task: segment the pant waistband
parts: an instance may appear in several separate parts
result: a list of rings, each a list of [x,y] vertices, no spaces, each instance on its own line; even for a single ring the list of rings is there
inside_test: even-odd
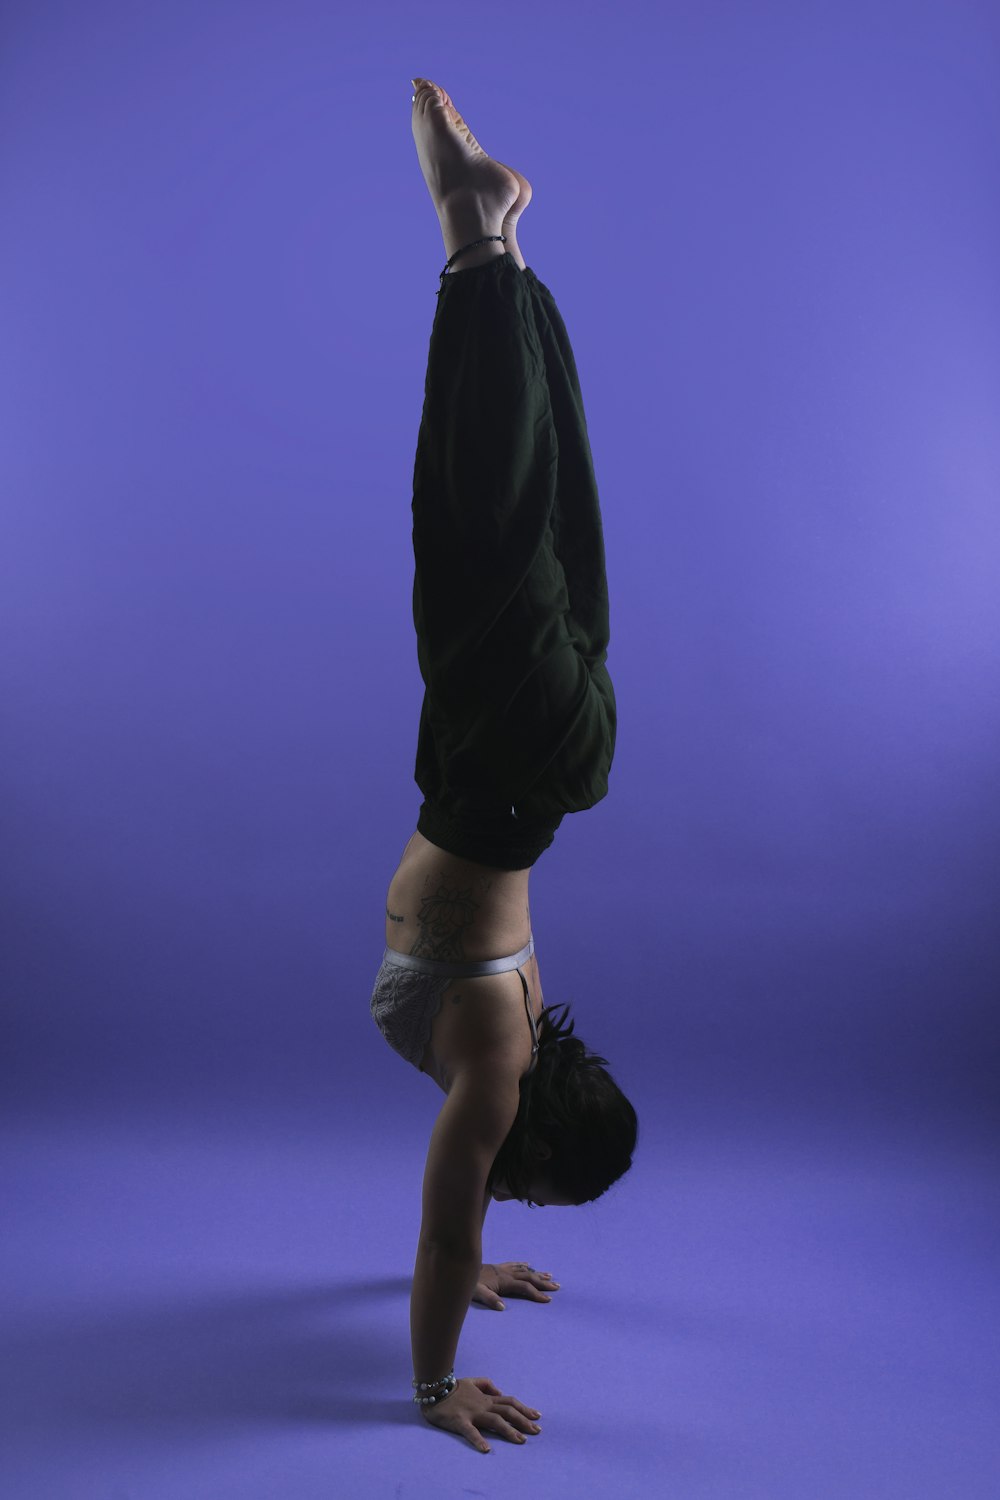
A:
[[[534,954],[534,941],[531,935],[527,944],[515,954],[490,960],[455,963],[430,959],[425,957],[400,953],[386,947],[384,958],[390,965],[441,977],[477,977],[514,970],[526,962]]]

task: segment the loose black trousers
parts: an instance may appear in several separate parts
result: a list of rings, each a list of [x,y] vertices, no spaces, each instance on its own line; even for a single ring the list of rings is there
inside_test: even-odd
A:
[[[609,608],[601,512],[576,365],[563,320],[547,287],[507,255],[443,277],[432,328],[413,483],[414,621],[424,688],[414,778],[424,797],[416,827],[430,841],[455,855],[503,869],[529,868],[551,844],[564,815],[590,808],[607,794],[617,726],[615,694],[605,663],[609,638]]]

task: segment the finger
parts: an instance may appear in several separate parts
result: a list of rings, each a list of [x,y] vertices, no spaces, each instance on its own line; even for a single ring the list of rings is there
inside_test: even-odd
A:
[[[474,1303],[496,1310],[505,1310],[505,1306],[499,1296],[491,1290],[483,1286],[479,1286],[472,1299]]]
[[[475,1427],[470,1424],[468,1429],[462,1429],[462,1435],[476,1448],[482,1452],[489,1452],[490,1450],[482,1435]]]
[[[551,1291],[559,1288],[559,1284],[551,1280],[549,1273],[537,1273],[522,1273],[517,1278],[520,1283],[545,1292]]]
[[[526,1278],[519,1282],[516,1290],[508,1290],[507,1294],[525,1299],[546,1302],[552,1300],[547,1291],[539,1289],[530,1281]]]
[[[525,1435],[538,1435],[541,1429],[539,1425],[530,1418],[523,1416],[519,1413],[510,1411],[508,1425],[516,1435],[512,1440],[517,1441],[523,1441]],[[505,1430],[503,1436],[510,1436]]]
[[[520,1420],[515,1413],[511,1412],[512,1421],[508,1421],[496,1409],[484,1414],[483,1421],[489,1425],[490,1429],[507,1440],[519,1444],[526,1441],[525,1436],[514,1424],[515,1420]]]
[[[540,1412],[526,1405],[515,1398],[511,1397],[502,1397],[500,1402],[495,1404],[500,1404],[513,1408],[516,1413],[524,1418],[529,1422],[536,1420],[540,1417]]]
[[[473,1384],[485,1393],[500,1397],[502,1393],[488,1378],[482,1377],[473,1379]]]
[[[535,1286],[547,1291],[559,1288],[559,1283],[552,1280],[550,1273],[536,1273],[533,1282]]]

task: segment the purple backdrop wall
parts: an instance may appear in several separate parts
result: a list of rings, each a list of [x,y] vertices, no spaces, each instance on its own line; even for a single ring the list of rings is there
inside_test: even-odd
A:
[[[421,690],[410,615],[409,481],[442,245],[408,133],[408,70],[436,66],[474,110],[480,139],[530,173],[536,194],[521,229],[527,259],[557,295],[577,351],[605,516],[620,738],[609,799],[570,821],[532,880],[548,983],[632,1076],[655,1057],[657,1089],[704,1084],[709,1068],[813,1104],[819,1091],[972,1115],[989,1084],[982,1033],[997,987],[1000,455],[996,199],[986,189],[995,152],[997,30],[977,6],[814,10],[782,5],[643,13],[645,44],[609,24],[596,51],[555,7],[506,72],[468,38],[385,46],[379,29],[304,5],[294,21],[260,7],[170,8],[130,26],[124,5],[13,10],[4,66],[3,640],[7,1098],[75,1108],[131,1083],[174,1097],[194,1058],[226,1048],[211,1088],[326,1096],[336,1055],[377,1078],[387,1066],[365,1008],[389,878],[416,818],[413,754]]]

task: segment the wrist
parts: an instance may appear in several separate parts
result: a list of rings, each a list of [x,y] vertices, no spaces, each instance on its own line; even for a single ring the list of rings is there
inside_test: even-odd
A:
[[[423,1411],[441,1402],[451,1395],[458,1383],[453,1370],[445,1376],[437,1380],[423,1382],[414,1379],[411,1383],[414,1388],[413,1400]]]

